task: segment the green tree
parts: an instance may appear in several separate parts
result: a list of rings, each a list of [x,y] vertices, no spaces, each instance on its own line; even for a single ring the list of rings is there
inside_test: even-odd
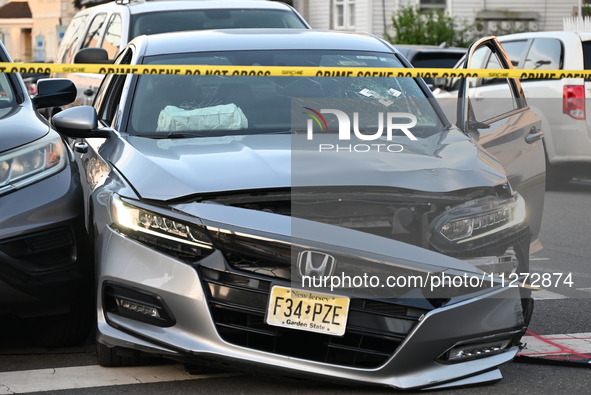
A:
[[[466,47],[474,40],[476,29],[475,24],[469,25],[462,23],[459,24],[451,17],[438,10],[429,9],[425,10],[421,10],[419,6],[402,6],[392,15],[392,27],[394,31],[393,35],[387,34],[385,39],[394,44],[438,45],[445,42],[450,46]]]

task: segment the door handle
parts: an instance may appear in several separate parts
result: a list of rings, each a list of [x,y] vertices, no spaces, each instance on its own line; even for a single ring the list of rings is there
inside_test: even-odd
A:
[[[473,99],[473,100],[477,101],[480,101],[484,99],[485,97],[485,95],[481,93],[478,92],[474,94]]]
[[[529,132],[525,137],[525,139],[526,143],[531,144],[539,140],[543,137],[543,132],[539,129],[538,129],[534,126],[533,125]]]

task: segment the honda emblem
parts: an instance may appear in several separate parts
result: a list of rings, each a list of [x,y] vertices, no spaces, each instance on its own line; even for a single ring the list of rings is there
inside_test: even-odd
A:
[[[309,277],[319,277],[330,276],[334,273],[336,260],[332,255],[320,252],[308,250],[304,250],[298,254],[298,266],[299,272],[302,277],[306,276]]]

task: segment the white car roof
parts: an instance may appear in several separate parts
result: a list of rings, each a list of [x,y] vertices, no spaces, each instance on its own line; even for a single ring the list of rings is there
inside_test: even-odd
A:
[[[128,2],[112,2],[88,8],[87,10],[91,10],[109,9],[123,7],[128,8],[129,12],[133,14],[163,10],[188,9],[227,9],[246,8],[263,9],[286,10],[292,11],[292,8],[283,3],[273,1],[261,0],[135,0]]]
[[[344,50],[394,53],[396,50],[383,41],[369,34],[314,30],[310,29],[229,29],[225,30],[206,30],[168,33],[137,37],[131,43],[142,47],[145,56],[190,52],[250,50]]]
[[[560,39],[564,41],[579,37],[581,41],[586,41],[591,40],[591,32],[583,32],[561,31],[542,31],[538,32],[532,32],[518,33],[506,35],[498,36],[499,41],[503,42],[503,41],[519,39],[540,38],[555,38]]]

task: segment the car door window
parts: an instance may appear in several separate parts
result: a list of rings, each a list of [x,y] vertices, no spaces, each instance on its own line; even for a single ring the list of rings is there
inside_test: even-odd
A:
[[[519,40],[517,41],[513,41],[503,42],[502,45],[510,60],[514,68],[523,68],[522,60],[522,56],[528,44],[528,40]]]
[[[63,48],[58,55],[58,62],[65,63],[72,63],[74,55],[78,48],[76,44],[78,43],[80,37],[83,33],[83,29],[88,15],[81,15],[73,19],[68,27],[66,32],[62,40],[65,44]]]
[[[0,108],[5,108],[14,105],[13,101],[14,99],[14,95],[7,77],[8,75],[5,73],[0,73]],[[2,176],[0,180],[1,181]]]
[[[582,43],[583,55],[583,69],[587,70],[591,69],[591,41],[583,41]],[[590,81],[591,79],[587,79],[584,81]]]
[[[104,13],[95,16],[93,20],[87,33],[83,43],[82,48],[95,47],[100,47],[100,39],[103,25],[104,25],[107,15]]]
[[[504,62],[500,61],[500,60],[497,54],[492,53],[491,49],[487,47],[485,47],[478,49],[487,52],[487,62],[485,67],[482,68],[489,69],[502,69],[506,68]],[[507,82],[511,80],[504,78],[483,78],[481,82],[482,85],[497,84],[506,84],[511,85]]]
[[[521,91],[516,80],[511,78],[467,78],[469,103],[468,104],[469,118],[481,122],[485,122],[502,117],[506,114],[509,114],[525,106]],[[469,68],[479,68],[484,60],[487,69],[503,69],[509,66],[493,49],[494,47],[484,45],[475,50],[468,65]]]
[[[524,69],[535,69],[539,70],[548,69],[554,70],[562,68],[563,51],[561,42],[557,39],[549,38],[535,38],[528,52],[524,65]]]
[[[100,88],[96,99],[95,106],[98,110],[99,119],[107,125],[112,125],[115,119],[125,81],[128,75],[124,74],[109,74],[104,80]],[[118,59],[122,59],[120,61],[116,61],[116,64],[130,64],[133,52],[130,48]]]
[[[122,28],[122,20],[120,14],[114,13],[110,18],[107,27],[104,40],[102,46],[102,48],[106,50],[109,56],[109,59],[113,59],[118,52],[121,44]]]
[[[468,68],[477,69],[482,69],[488,60],[488,58],[490,55],[490,51],[487,51],[485,47],[476,50],[471,59]],[[478,86],[483,83],[481,78],[468,78],[467,82],[470,87]]]

